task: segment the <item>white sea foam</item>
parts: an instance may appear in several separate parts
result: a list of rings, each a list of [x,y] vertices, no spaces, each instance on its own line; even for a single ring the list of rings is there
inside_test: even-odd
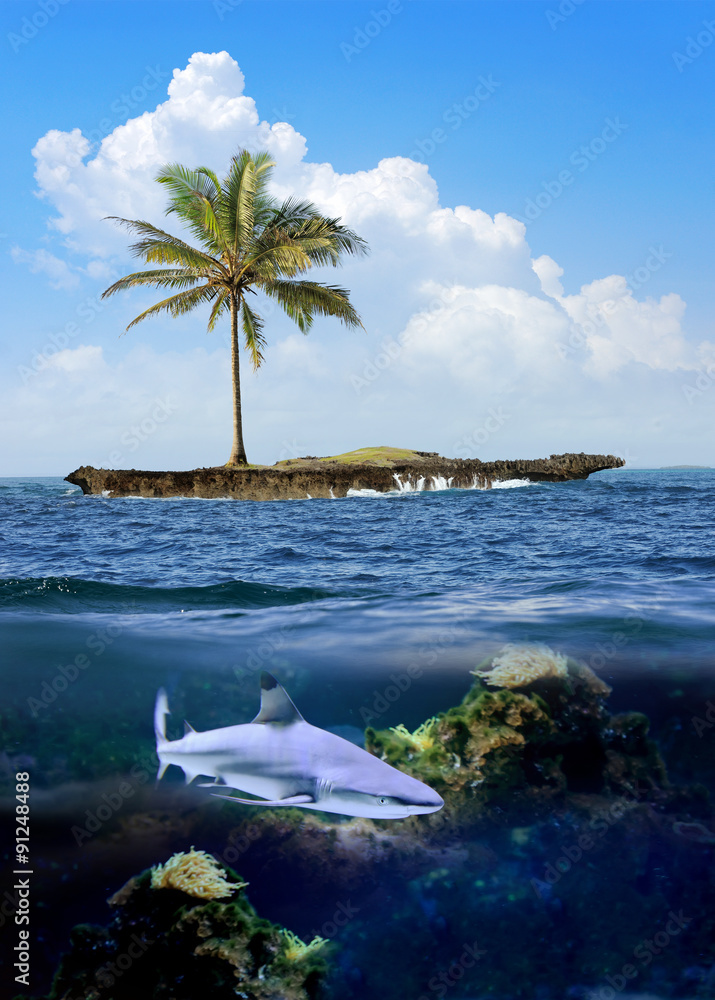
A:
[[[399,474],[393,472],[393,477],[397,484],[397,492],[402,493],[422,492],[426,490],[435,491],[450,489],[454,477],[447,478],[440,476],[431,476],[429,484],[424,476],[419,477],[415,484],[410,480],[402,481]]]
[[[425,477],[420,477],[415,484],[409,480],[403,482],[398,474],[394,472],[393,477],[397,484],[397,489],[382,492],[372,489],[349,489],[346,494],[347,497],[392,497],[420,493],[442,491],[452,489],[453,477],[447,478],[439,476],[433,476],[427,481]],[[527,479],[495,480],[490,487],[481,483],[479,477],[475,475],[471,486],[465,489],[485,491],[489,489],[506,489],[534,485],[532,481]]]
[[[394,491],[382,492],[372,489],[351,489],[346,492],[346,497],[378,497],[395,496],[399,494],[399,491]]]
[[[525,479],[514,479],[502,481],[497,480],[492,483],[491,489],[506,489],[534,485],[532,481],[527,478]]]

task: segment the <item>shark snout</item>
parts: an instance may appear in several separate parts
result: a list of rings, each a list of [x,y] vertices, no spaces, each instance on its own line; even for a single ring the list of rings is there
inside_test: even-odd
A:
[[[423,801],[420,801],[411,806],[410,811],[412,814],[419,815],[431,813],[438,811],[443,807],[444,801],[441,796],[432,789],[425,786],[426,790],[429,794],[422,796]]]

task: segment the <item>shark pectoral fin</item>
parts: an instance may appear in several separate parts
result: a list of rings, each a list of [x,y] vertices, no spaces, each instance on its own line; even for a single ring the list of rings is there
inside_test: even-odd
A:
[[[195,733],[197,731],[184,719],[184,735],[187,735],[191,733]]]
[[[259,799],[247,799],[216,793],[212,793],[213,797],[221,798],[233,802],[243,804],[276,807],[281,806],[294,806],[303,804],[314,803],[315,799],[311,795],[303,794],[291,796],[280,800],[276,800],[272,801]]]

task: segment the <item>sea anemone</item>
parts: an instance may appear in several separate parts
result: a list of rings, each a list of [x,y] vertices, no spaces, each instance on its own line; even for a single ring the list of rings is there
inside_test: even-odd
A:
[[[283,928],[280,932],[285,940],[285,948],[284,955],[288,960],[293,962],[300,961],[312,952],[316,951],[322,947],[327,943],[327,939],[321,937],[316,935],[310,942],[306,944],[296,935],[291,931]]]
[[[434,725],[438,721],[438,717],[434,716],[422,723],[412,734],[402,723],[395,727],[390,727],[390,731],[394,733],[412,745],[413,748],[419,751],[423,751],[430,748],[434,745],[435,739],[434,735],[430,735],[430,731]]]
[[[509,644],[504,646],[500,652],[491,662],[491,669],[484,671],[476,670],[470,672],[491,686],[506,688],[519,688],[541,679],[568,676],[567,656],[558,653],[544,645],[525,645]]]
[[[151,889],[174,888],[201,899],[217,899],[229,896],[238,889],[245,887],[249,883],[231,883],[224,878],[225,873],[217,864],[214,858],[205,852],[194,850],[193,845],[190,851],[175,853],[165,864],[156,866],[151,869]]]

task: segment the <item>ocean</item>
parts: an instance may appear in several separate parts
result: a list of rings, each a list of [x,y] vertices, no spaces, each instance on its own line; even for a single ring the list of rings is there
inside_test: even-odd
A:
[[[202,982],[209,996],[382,998],[514,998],[715,997],[715,817],[715,470],[610,470],[573,483],[523,483],[495,490],[443,490],[273,502],[86,497],[59,478],[0,480],[0,591],[3,868],[4,996],[46,997],[62,956],[68,954],[53,997],[191,997]],[[258,711],[261,671],[271,672],[309,722],[354,742],[387,751],[391,728],[410,731],[458,705],[503,648],[528,648],[570,667],[571,679],[502,689],[505,715],[491,728],[489,745],[466,733],[449,766],[432,744],[449,745],[436,723],[424,750],[406,741],[397,764],[446,788],[443,812],[407,820],[352,820],[309,811],[266,809],[221,802],[171,768],[155,788],[153,709],[158,688],[168,691],[171,738],[179,738],[184,718],[199,731],[249,722]],[[138,890],[132,900],[106,903],[130,878],[194,846],[245,879],[246,913],[272,923],[250,934],[237,910],[193,912],[180,890]],[[15,981],[11,946],[17,943],[14,822],[17,775],[29,775],[30,980]],[[277,957],[274,924],[318,945],[296,957]],[[162,892],[183,896],[170,913],[151,908]],[[122,943],[132,927],[135,955]],[[612,690],[583,682],[594,674]]]

